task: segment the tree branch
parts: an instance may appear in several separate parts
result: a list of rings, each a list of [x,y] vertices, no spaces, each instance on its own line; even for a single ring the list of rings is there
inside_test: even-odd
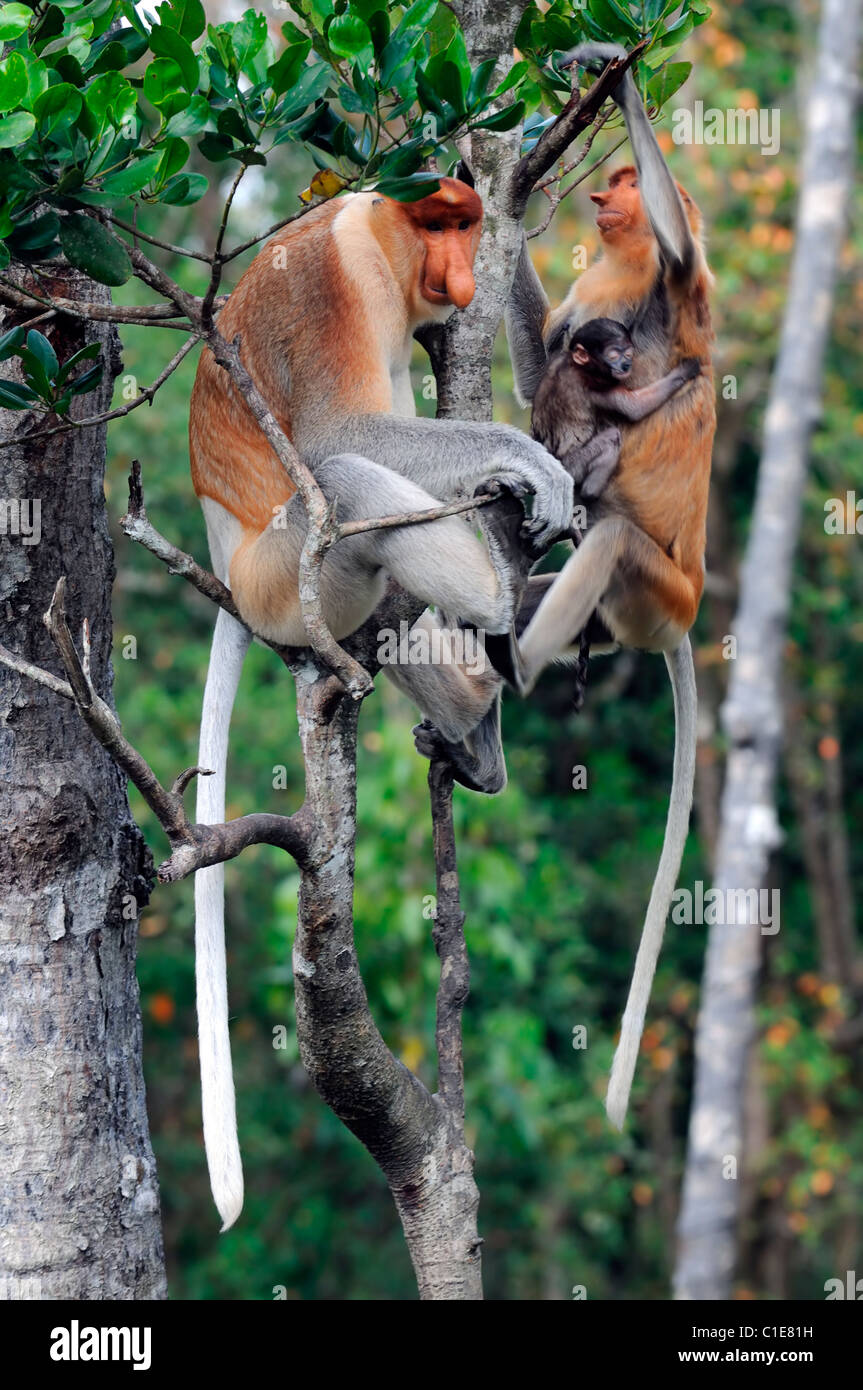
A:
[[[306,864],[313,831],[312,814],[305,805],[290,817],[264,813],[251,814],[223,824],[201,825],[188,821],[183,804],[183,792],[197,775],[211,775],[208,769],[195,767],[184,770],[175,780],[170,791],[164,788],[146,761],[125,738],[115,714],[94,689],[89,668],[89,623],[84,621],[82,640],[83,660],[78,654],[66,621],[65,604],[66,578],[59,578],[44,621],[69,679],[65,682],[0,646],[0,663],[75,703],[77,710],[97,741],[138,789],[163,828],[173,850],[170,858],[158,867],[158,877],[161,882],[175,882],[204,867],[231,860],[252,844],[265,843],[284,849],[293,856],[301,868]]]
[[[583,96],[575,91],[555,122],[545,130],[533,148],[520,161],[513,173],[510,196],[512,215],[521,220],[534,187],[561,157],[576,136],[593,122],[601,107],[648,45],[649,38],[645,38],[628,53],[626,59],[613,59]]]

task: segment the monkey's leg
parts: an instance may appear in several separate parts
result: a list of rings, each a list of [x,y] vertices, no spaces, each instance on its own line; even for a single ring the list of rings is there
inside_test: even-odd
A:
[[[462,645],[473,635],[447,628],[438,616],[426,611],[412,628],[410,633],[438,640],[407,644],[406,656],[413,650],[436,652],[437,661],[390,663],[382,668],[389,679],[419,707],[425,717],[414,730],[417,749],[422,755],[447,760],[456,780],[470,789],[490,794],[502,790],[506,783],[506,767],[500,738],[499,715],[500,680],[485,660],[481,644],[473,649],[473,660],[467,660]]]
[[[595,434],[584,446],[570,450],[562,459],[564,466],[571,474],[582,497],[591,500],[598,498],[611,478],[619,463],[621,443],[620,431],[615,425]]]
[[[571,645],[603,598],[602,618],[609,621],[615,638],[631,646],[655,650],[674,649],[694,620],[698,602],[691,582],[651,538],[625,518],[604,518],[593,527],[566,564],[520,640],[522,659],[527,676],[525,690],[531,689],[543,667]]]
[[[325,556],[321,578],[321,597],[326,620],[337,640],[355,630],[369,617],[382,597],[386,574],[390,574],[411,594],[491,632],[508,632],[516,600],[515,583],[503,563],[496,569],[488,549],[458,516],[421,525],[366,532],[340,542]],[[244,619],[262,636],[291,645],[307,645],[298,596],[299,557],[307,530],[305,508],[297,497],[261,535],[249,537],[234,555],[229,580]],[[360,456],[342,455],[327,460],[316,469],[316,478],[326,496],[338,500],[338,518],[342,521],[434,509],[440,502],[407,479]]]
[[[500,730],[500,696],[496,695],[488,711],[476,728],[459,744],[448,742],[430,721],[425,720],[414,728],[415,746],[420,754],[430,759],[443,759],[449,763],[455,781],[473,791],[488,794],[497,794],[506,787],[507,775]]]

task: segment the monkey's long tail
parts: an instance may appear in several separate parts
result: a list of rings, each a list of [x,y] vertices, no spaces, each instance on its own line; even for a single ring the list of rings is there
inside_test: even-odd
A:
[[[675,749],[672,785],[662,853],[652,889],[621,1028],[620,1038],[613,1061],[606,1099],[606,1111],[611,1122],[617,1129],[623,1129],[650,993],[672,896],[674,892],[687,836],[694,781],[697,728],[697,700],[693,660],[689,637],[685,636],[675,651],[665,656],[673,692],[675,715]]]
[[[243,1177],[238,1140],[228,1021],[224,912],[224,866],[220,864],[197,871],[195,878],[195,939],[196,985],[204,1138],[212,1192],[225,1231],[235,1222],[243,1206]],[[225,817],[225,788],[229,725],[243,664],[251,638],[247,629],[224,610],[218,611],[203,702],[198,764],[212,770],[212,776],[198,778],[196,818],[202,824],[221,823]]]

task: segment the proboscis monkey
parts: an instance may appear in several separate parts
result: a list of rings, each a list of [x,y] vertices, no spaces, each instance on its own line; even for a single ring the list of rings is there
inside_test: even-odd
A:
[[[634,347],[630,336],[622,324],[605,318],[594,318],[572,332],[570,341],[551,358],[534,398],[531,420],[531,434],[560,460],[572,477],[581,500],[595,500],[604,491],[620,460],[621,435],[615,421],[639,422],[660,408],[680,387],[701,373],[698,358],[686,359],[657,381],[635,390],[627,385],[633,368]]]
[[[695,619],[703,587],[707,505],[715,411],[711,359],[712,332],[708,296],[712,280],[701,245],[699,212],[691,198],[671,177],[629,71],[614,94],[625,120],[636,164],[613,173],[607,191],[593,194],[604,253],[575,283],[563,304],[552,312],[524,245],[507,314],[507,331],[518,388],[523,400],[532,399],[546,367],[548,352],[591,318],[608,317],[624,324],[634,344],[632,384],[636,389],[656,381],[688,358],[697,358],[702,372],[644,420],[623,426],[619,464],[600,497],[588,507],[589,530],[536,609],[520,643],[526,690],[546,664],[569,646],[590,621],[619,644],[664,653],[674,693],[676,732],[673,780],[663,849],[649,903],[606,1099],[607,1114],[618,1128],[624,1121],[653,977],[687,834],[695,767],[696,693],[689,630]],[[583,44],[571,58],[596,72],[625,52],[615,44]]]
[[[468,305],[474,293],[473,263],[480,236],[483,205],[465,183],[442,177],[439,191],[410,204],[369,193],[347,195],[314,210],[268,243],[245,273],[219,317],[219,330],[229,341],[239,334],[242,361],[328,499],[337,498],[340,521],[432,508],[493,478],[534,494],[533,514],[525,530],[540,546],[570,527],[573,485],[564,468],[540,445],[509,425],[415,419],[409,369],[413,330]],[[308,524],[301,499],[227,375],[205,350],[191,398],[190,443],[193,482],[204,509],[213,569],[230,586],[242,617],[254,632],[289,645],[307,645],[298,596],[298,563]],[[516,588],[513,567],[493,525],[485,527],[486,546],[460,517],[416,527],[373,531],[339,542],[324,560],[321,587],[324,615],[336,639],[355,631],[378,607],[388,574],[425,603],[494,634],[510,631]],[[214,866],[196,875],[196,967],[205,1142],[215,1202],[227,1229],[240,1213],[243,1193],[227,1020],[222,866]],[[460,747],[478,786],[491,791],[502,783],[497,704],[500,683],[496,675],[442,666],[388,668],[388,674],[413,695],[442,738]],[[218,614],[204,700],[199,761],[215,774],[198,782],[197,818],[202,824],[223,821],[229,719],[250,635],[223,610]],[[433,626],[439,617],[427,613],[420,621]]]

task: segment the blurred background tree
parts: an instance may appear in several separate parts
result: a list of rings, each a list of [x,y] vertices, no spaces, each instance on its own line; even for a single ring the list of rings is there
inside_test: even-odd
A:
[[[468,1138],[477,1153],[487,1298],[564,1299],[580,1283],[592,1298],[667,1298],[691,1081],[691,1051],[705,928],[670,928],[651,1007],[629,1129],[621,1139],[608,1128],[600,1101],[662,832],[670,773],[672,715],[662,663],[627,653],[593,663],[586,707],[575,717],[567,671],[549,672],[530,703],[504,702],[510,787],[493,801],[457,792],[456,817],[473,986],[465,1018]],[[782,931],[765,941],[759,1044],[750,1065],[738,1297],[822,1298],[824,1281],[860,1259],[859,1198],[863,1178],[858,960],[840,976],[835,961],[836,922],[851,923],[863,865],[859,836],[861,754],[852,739],[863,681],[859,604],[863,567],[854,534],[825,533],[825,499],[863,491],[863,390],[858,349],[863,311],[860,217],[846,247],[793,593],[789,737],[779,807],[786,838],[772,869],[782,893]],[[241,1224],[217,1239],[201,1143],[194,1009],[191,882],[157,892],[141,923],[140,963],[149,1108],[160,1173],[171,1291],[178,1298],[270,1298],[276,1284],[298,1299],[412,1299],[415,1284],[387,1189],[372,1161],[312,1092],[295,1052],[289,955],[298,886],[279,852],[260,846],[227,867],[234,1053],[248,1196]],[[703,206],[716,282],[717,378],[734,377],[737,397],[720,394],[706,597],[695,633],[703,722],[695,827],[680,881],[709,880],[724,756],[715,716],[726,682],[720,640],[731,628],[738,563],[752,501],[764,402],[785,296],[799,148],[799,108],[818,5],[722,0],[682,50],[695,72],[670,105],[781,110],[781,148],[766,158],[756,145],[674,145],[670,109],[657,129],[673,171]],[[431,1085],[435,963],[426,902],[434,887],[424,763],[412,751],[412,709],[383,682],[361,720],[356,916],[358,949],[374,1012],[388,1043]],[[163,779],[193,760],[213,612],[116,534],[115,694],[126,732]],[[141,457],[152,521],[183,548],[206,557],[205,531],[189,482],[185,434],[194,352],[154,401],[110,427],[110,511],[124,511],[129,461]],[[228,813],[292,810],[303,797],[291,684],[265,651],[252,650],[234,717]],[[235,233],[251,236],[293,208],[315,171],[310,159],[288,144],[263,168],[251,168],[236,204]],[[530,250],[553,299],[571,280],[574,249],[599,247],[587,194],[602,172],[565,202]],[[207,246],[224,188],[213,188],[194,206],[145,213],[142,227],[181,244]],[[158,337],[130,327],[115,405],[153,379],[163,364]],[[521,425],[502,334],[494,357],[497,416]],[[432,415],[425,355],[417,353],[417,409]],[[132,807],[154,847],[161,833],[133,790]],[[616,117],[597,136],[592,159],[621,139]],[[527,224],[543,222],[548,203],[537,194]],[[587,766],[587,790],[573,790],[573,767]],[[573,1048],[573,1028],[587,1025],[589,1048]],[[286,17],[280,5],[271,16],[274,37]],[[211,20],[239,13],[210,3]]]

